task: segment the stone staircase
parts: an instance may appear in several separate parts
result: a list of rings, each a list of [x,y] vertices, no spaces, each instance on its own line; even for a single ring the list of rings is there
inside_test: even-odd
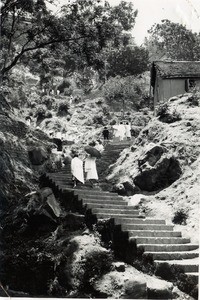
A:
[[[127,141],[117,141],[110,143],[105,146],[105,150],[103,151],[101,159],[98,159],[96,162],[99,178],[99,183],[102,189],[107,188],[107,187],[105,184],[105,178],[108,174],[110,170],[110,166],[114,163],[115,163],[117,159],[119,156],[120,152],[131,145],[131,140],[127,140]]]
[[[130,205],[120,196],[116,193],[112,193],[98,189],[100,188],[92,188],[86,185],[77,186],[74,190],[72,186],[70,169],[68,165],[65,169],[57,173],[48,173],[44,175],[43,182],[46,186],[50,186],[59,196],[62,200],[62,204],[67,205],[69,210],[89,213],[93,218],[93,224],[98,220],[105,220],[112,218],[114,231],[116,232],[115,237],[118,241],[122,250],[122,256],[125,251],[126,244],[129,248],[129,252],[140,251],[143,257],[151,257],[155,265],[161,265],[167,263],[169,266],[174,265],[180,268],[189,276],[193,278],[196,283],[198,282],[198,271],[199,259],[198,244],[192,244],[188,238],[183,238],[181,232],[173,230],[173,225],[166,224],[165,220],[150,218],[145,218],[145,216],[140,214],[139,210]],[[104,163],[100,176],[104,174],[105,167],[110,165],[110,157],[116,160],[117,156],[128,144],[118,143],[107,146],[102,158],[102,164]]]

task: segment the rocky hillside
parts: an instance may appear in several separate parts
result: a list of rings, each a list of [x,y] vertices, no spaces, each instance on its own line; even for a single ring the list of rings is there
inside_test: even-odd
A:
[[[120,193],[125,195],[132,194],[129,198],[131,204],[140,205],[141,209],[149,216],[154,216],[167,219],[168,222],[174,221],[178,230],[182,231],[186,237],[190,237],[192,241],[197,242],[199,234],[199,202],[200,196],[199,192],[200,178],[199,160],[200,148],[200,109],[199,104],[200,98],[198,93],[186,94],[171,98],[168,103],[159,108],[157,113],[157,117],[153,117],[146,127],[143,129],[133,144],[129,149],[125,149],[118,160],[110,169],[110,174],[107,179],[111,182]],[[129,183],[129,192],[125,191],[124,183]]]
[[[81,151],[88,142],[101,137],[102,126],[108,125],[110,129],[113,123],[121,118],[121,113],[112,110],[100,93],[92,95],[71,103],[69,97],[57,95],[44,96],[38,91],[37,84],[38,78],[27,72],[25,77],[17,81],[15,75],[11,87],[2,91],[0,111],[0,190],[2,229],[1,260],[4,264],[0,274],[2,284],[10,296],[28,296],[85,297],[131,298],[137,294],[139,298],[154,298],[194,299],[180,291],[170,283],[143,273],[128,265],[116,262],[111,250],[104,247],[101,242],[97,231],[87,231],[83,215],[69,213],[59,203],[59,199],[48,189],[40,189],[39,178],[44,172],[56,170],[50,150],[55,147],[48,133],[63,133],[65,143],[65,149],[70,152],[71,148],[76,147]],[[159,112],[159,116],[152,118],[152,113],[146,110],[138,112],[131,111],[127,113],[126,118],[131,121],[135,139],[131,147],[124,150],[118,160],[111,168],[107,180],[112,187],[129,200],[131,205],[139,205],[147,215],[170,220],[178,213],[177,217],[188,225],[177,225],[185,235],[196,241],[198,229],[198,186],[200,174],[198,169],[199,155],[198,143],[199,127],[199,101],[197,95],[185,95],[177,98],[171,99],[170,103]],[[27,125],[26,116],[31,116],[31,124]],[[3,289],[1,295],[6,296]],[[137,281],[133,280],[137,276]]]

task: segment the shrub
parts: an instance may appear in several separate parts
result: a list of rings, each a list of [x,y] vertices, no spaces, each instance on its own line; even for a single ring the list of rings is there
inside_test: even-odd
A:
[[[184,273],[183,269],[174,265],[171,265],[171,266],[166,263],[163,263],[156,266],[155,275],[161,277],[166,280],[168,280],[174,283],[181,291],[186,293],[195,298],[196,299],[198,299],[198,292],[197,285],[195,281],[192,277],[189,277],[185,274]]]
[[[62,83],[58,85],[57,90],[61,91],[60,92],[60,93],[64,93],[64,92],[67,87],[68,90],[71,85],[71,83],[67,80],[65,78],[65,81],[64,79]]]
[[[123,78],[119,77],[121,76],[117,76],[113,78],[111,78],[107,81],[103,87],[103,89],[104,95],[107,101],[110,105],[119,106],[115,108],[118,109],[124,109],[125,106],[127,108],[125,109],[132,108],[138,110],[143,107],[147,106],[148,102],[145,101],[147,93],[147,92],[144,88],[140,86],[140,83],[135,77],[131,76]]]
[[[35,114],[35,117],[40,118],[45,118],[46,109],[44,105],[40,105],[40,107],[39,105]]]
[[[176,211],[172,220],[173,223],[176,224],[182,225],[186,225],[186,221],[188,217],[188,214],[186,212],[185,213],[183,209],[179,209],[181,210]]]
[[[166,116],[166,113],[167,115],[169,111],[169,107],[168,103],[163,103],[165,104],[160,105],[157,109],[156,115],[160,118],[162,118]]]
[[[73,91],[73,90],[70,86],[69,88],[65,88],[64,91],[64,95],[67,96],[71,96]]]
[[[98,99],[95,103],[100,106],[102,105],[104,101],[102,100],[104,99]]]
[[[60,116],[64,116],[68,114],[69,112],[68,113],[69,109],[69,104],[65,102],[61,102],[58,107],[57,115]]]
[[[102,106],[102,111],[104,115],[109,116],[110,115],[109,108],[108,106]]]
[[[93,122],[97,124],[104,125],[103,116],[99,115],[95,115],[93,118]]]
[[[187,100],[191,106],[200,106],[200,91],[197,89],[193,89],[192,94]]]
[[[45,117],[48,118],[52,118],[52,113],[48,111],[47,113],[46,111]]]
[[[109,124],[111,125],[111,126],[116,124],[118,122],[114,119],[112,120],[111,120]]]
[[[137,258],[135,258],[132,264],[134,268],[148,274],[152,276],[154,274],[155,270],[155,265],[153,264],[153,260],[152,256],[148,255],[149,256],[141,256],[139,252]]]
[[[83,290],[87,289],[88,287],[92,286],[93,283],[103,275],[111,270],[113,259],[113,257],[111,253],[107,251],[104,251],[97,249],[87,253],[82,264],[82,268],[85,272],[80,272],[82,278],[80,278],[81,286]]]
[[[53,98],[47,95],[46,95],[42,97],[41,103],[45,105],[46,105],[47,109],[51,109],[52,107],[52,103],[53,105],[54,99]]]
[[[76,95],[75,97],[74,95],[74,103],[78,103],[81,102],[82,99],[80,95]]]
[[[187,294],[188,294],[195,299],[198,299],[198,287],[195,281],[192,277],[190,277],[185,274],[179,274],[177,277],[177,279],[176,284],[179,289],[183,292]]]

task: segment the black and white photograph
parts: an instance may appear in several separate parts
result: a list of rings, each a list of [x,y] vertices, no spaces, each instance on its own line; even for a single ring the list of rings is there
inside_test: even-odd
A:
[[[199,292],[200,158],[200,0],[1,0],[0,7],[0,54],[1,81],[0,90],[0,300],[87,298],[114,299],[160,299],[199,300]]]

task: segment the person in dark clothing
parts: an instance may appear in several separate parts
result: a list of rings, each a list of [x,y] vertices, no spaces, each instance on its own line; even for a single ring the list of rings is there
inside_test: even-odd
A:
[[[104,140],[108,140],[109,138],[109,131],[106,126],[105,128],[104,126],[104,129],[102,133],[103,135]]]

